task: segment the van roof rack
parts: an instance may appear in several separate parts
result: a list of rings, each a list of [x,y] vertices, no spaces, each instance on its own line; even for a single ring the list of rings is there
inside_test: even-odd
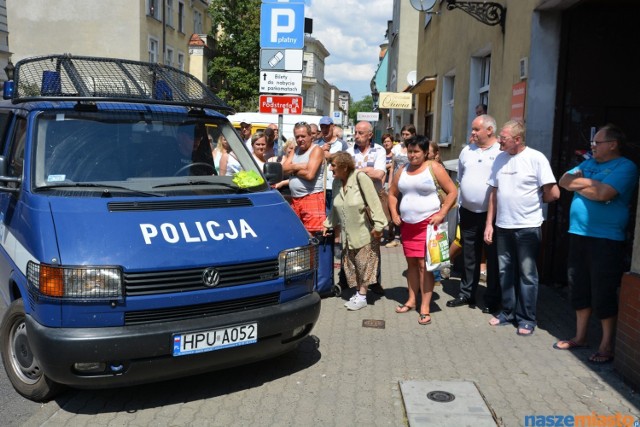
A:
[[[14,74],[15,89],[12,98],[12,103],[49,100],[67,101],[71,100],[95,102],[99,101],[156,103],[208,108],[215,110],[233,113],[233,108],[229,106],[199,80],[190,74],[169,66],[123,59],[80,56],[73,56],[69,54],[59,54],[23,59],[16,64]]]

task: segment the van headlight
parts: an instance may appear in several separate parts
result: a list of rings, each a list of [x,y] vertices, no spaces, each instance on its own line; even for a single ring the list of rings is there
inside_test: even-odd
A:
[[[317,261],[317,251],[315,245],[308,246],[282,251],[279,255],[279,275],[286,280],[312,272],[316,269]]]
[[[27,268],[27,279],[31,288],[44,296],[59,298],[65,298],[91,300],[108,300],[121,299],[123,295],[122,288],[122,274],[120,268],[95,266],[69,267],[54,266],[29,262]]]

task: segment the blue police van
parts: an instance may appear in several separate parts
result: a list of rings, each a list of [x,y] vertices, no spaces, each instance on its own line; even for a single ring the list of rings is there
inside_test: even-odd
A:
[[[128,60],[74,56],[66,54],[25,59],[16,64],[14,81],[6,82],[0,107],[0,300],[5,304],[0,333],[0,350],[6,373],[16,391],[33,401],[48,401],[66,385],[79,388],[115,387],[174,378],[261,360],[293,350],[310,332],[319,318],[320,298],[314,290],[317,258],[316,245],[281,195],[268,184],[282,177],[279,163],[261,172],[226,116],[233,111],[195,77],[174,68]],[[227,173],[219,173],[213,162],[212,147],[226,141],[230,150]]]

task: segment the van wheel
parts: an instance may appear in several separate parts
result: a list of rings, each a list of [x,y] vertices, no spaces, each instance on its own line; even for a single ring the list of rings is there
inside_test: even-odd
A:
[[[28,399],[40,402],[49,400],[62,390],[62,386],[46,377],[30,347],[25,320],[24,304],[22,299],[18,299],[11,304],[3,319],[0,329],[0,350],[5,370],[10,381],[17,392]]]

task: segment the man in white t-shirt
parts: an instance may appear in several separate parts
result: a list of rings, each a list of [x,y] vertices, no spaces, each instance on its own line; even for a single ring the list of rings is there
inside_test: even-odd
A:
[[[492,326],[514,323],[518,326],[517,334],[521,336],[532,336],[536,326],[536,305],[538,290],[538,274],[536,262],[541,242],[541,226],[544,220],[543,213],[543,203],[549,203],[559,199],[560,191],[548,160],[542,153],[525,145],[525,126],[521,121],[511,120],[506,123],[501,130],[498,138],[502,151],[496,158],[488,183],[492,188],[490,195],[484,237],[485,243],[497,245],[499,271],[502,296],[502,310],[489,320]],[[495,217],[495,230],[492,222]]]
[[[497,138],[497,127],[495,119],[488,115],[480,115],[473,120],[471,128],[471,143],[463,148],[459,156],[457,177],[460,185],[459,212],[459,221],[462,246],[463,270],[458,297],[445,303],[449,307],[456,307],[469,304],[470,308],[475,305],[475,295],[479,283],[483,249],[487,257],[487,269],[486,290],[484,294],[484,313],[495,313],[500,305],[501,298],[496,247],[495,243],[490,245],[484,243],[484,234],[491,187],[487,184],[496,158],[500,153],[500,145]]]
[[[356,124],[355,129],[355,144],[353,148],[354,161],[357,169],[365,173],[371,178],[378,193],[382,190],[384,180],[386,173],[386,151],[382,146],[373,144],[372,140],[373,136],[373,129],[371,124],[366,121],[361,121]]]
[[[240,133],[241,137],[250,153],[253,152],[251,141],[252,131],[252,124],[244,121],[240,123]]]

